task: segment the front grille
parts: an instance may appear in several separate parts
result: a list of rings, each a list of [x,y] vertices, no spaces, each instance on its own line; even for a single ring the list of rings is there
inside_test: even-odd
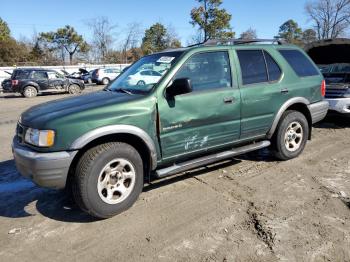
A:
[[[17,139],[20,144],[23,144],[24,142],[25,131],[25,127],[23,126],[19,123],[17,124],[16,133]]]
[[[348,89],[326,89],[326,93],[325,98],[343,98],[346,96],[344,95],[349,95],[348,93]]]

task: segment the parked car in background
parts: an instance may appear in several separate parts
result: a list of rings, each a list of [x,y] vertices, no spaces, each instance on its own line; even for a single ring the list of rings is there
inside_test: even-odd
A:
[[[323,77],[317,67],[301,49],[293,45],[275,44],[254,44],[253,40],[248,41],[231,39],[226,43],[212,40],[200,46],[184,48],[152,54],[142,58],[131,66],[103,91],[47,103],[30,109],[23,113],[18,124],[12,147],[17,169],[24,176],[32,179],[39,185],[58,189],[72,186],[74,198],[81,209],[96,217],[103,218],[111,217],[131,207],[142,191],[145,179],[153,175],[158,179],[270,146],[276,157],[281,160],[293,159],[302,153],[307,142],[311,138],[312,125],[324,118],[328,110],[328,103],[324,101],[325,87]],[[143,85],[138,84],[140,80],[131,85],[129,79],[142,70],[146,66],[169,68],[164,75]]]
[[[108,84],[118,76],[121,72],[121,70],[117,68],[98,68],[100,69],[95,69],[92,73],[92,81],[93,83],[106,85]]]
[[[152,70],[141,70],[134,74],[129,76],[127,82],[128,80],[128,85],[132,85],[130,86],[137,85],[146,85],[154,83],[157,83],[162,76],[162,74],[156,71]]]
[[[68,92],[71,94],[79,94],[85,87],[83,81],[75,79],[68,78],[54,70],[50,70],[39,68],[26,68],[22,69],[15,69],[11,76],[11,88],[5,91],[9,92],[20,93],[25,97],[29,98],[34,97],[38,94],[42,93],[55,92]]]
[[[9,78],[5,78],[7,79],[4,79],[1,83],[2,92],[7,93],[5,92],[9,92],[10,89],[11,91],[11,79]],[[13,74],[7,71],[3,71],[6,73],[11,76]]]
[[[89,71],[83,68],[79,68],[79,71],[66,75],[66,77],[74,79],[76,79],[84,81],[84,83],[92,83],[92,74],[93,70]]]
[[[350,116],[350,64],[340,63],[342,64],[333,64],[328,66],[327,70],[324,70],[323,74],[327,85],[325,98],[329,103],[331,112],[335,112]]]
[[[81,79],[85,82],[83,83],[91,84],[92,82],[92,74],[94,70],[89,70],[91,71],[87,71],[87,72],[82,74]]]

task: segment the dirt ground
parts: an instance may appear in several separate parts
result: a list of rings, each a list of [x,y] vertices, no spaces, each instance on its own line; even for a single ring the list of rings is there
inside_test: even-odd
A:
[[[15,168],[10,147],[17,119],[22,111],[36,104],[67,96],[63,95],[42,96],[32,99],[0,95],[0,261],[173,261],[350,261],[350,119],[330,118],[314,127],[313,136],[301,157],[287,162],[276,162],[267,149],[173,177],[153,182],[147,185],[136,204],[126,212],[111,219],[96,221],[79,211],[70,198],[61,191],[38,188],[31,182],[20,177]]]

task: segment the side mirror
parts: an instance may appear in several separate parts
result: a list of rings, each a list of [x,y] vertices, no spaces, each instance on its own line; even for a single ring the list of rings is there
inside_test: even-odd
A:
[[[189,78],[181,78],[179,79],[175,79],[171,85],[166,89],[166,95],[171,98],[177,96],[177,95],[186,94],[192,92],[192,88],[191,81]]]

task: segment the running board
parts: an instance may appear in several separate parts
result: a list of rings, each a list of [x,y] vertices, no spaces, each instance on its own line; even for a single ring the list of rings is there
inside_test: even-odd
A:
[[[161,178],[172,175],[192,169],[207,165],[239,155],[260,149],[270,146],[271,142],[267,140],[263,141],[236,148],[226,151],[202,157],[192,160],[177,164],[172,165],[172,166],[157,170],[155,174],[157,178]]]

